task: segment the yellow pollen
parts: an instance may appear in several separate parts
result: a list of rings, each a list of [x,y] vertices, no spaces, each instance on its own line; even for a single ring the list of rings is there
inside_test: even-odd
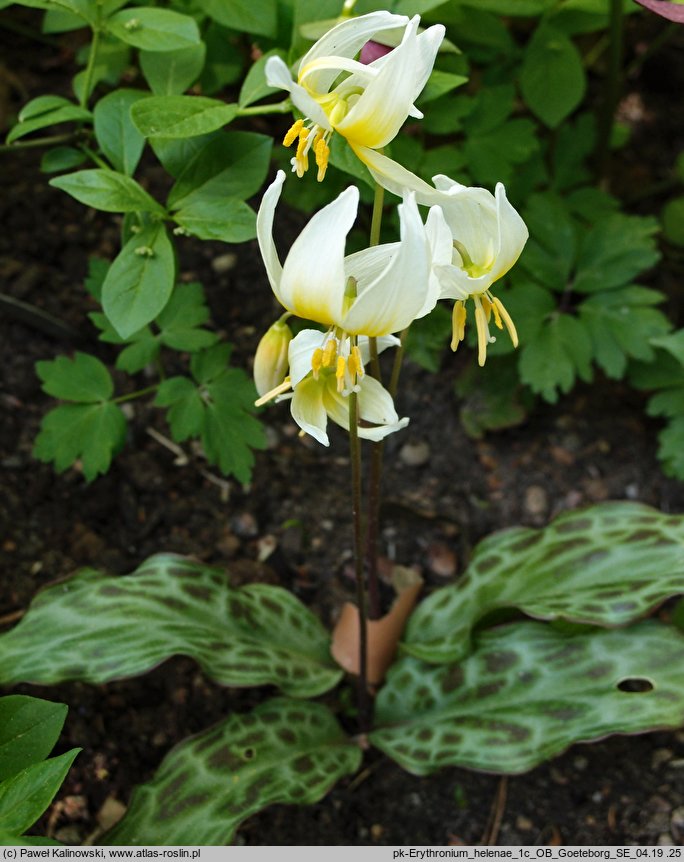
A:
[[[342,356],[338,356],[336,365],[337,391],[341,393],[344,389],[344,380],[346,369],[346,359]]]
[[[324,351],[320,348],[316,348],[313,353],[311,362],[313,373],[314,380],[318,380],[321,367],[326,364],[325,361]]]
[[[262,396],[257,400],[255,402],[255,406],[259,407],[281,394],[287,391],[291,388],[291,381],[289,376],[284,379],[284,381],[269,392]]]
[[[302,128],[299,133],[299,141],[297,146],[296,155],[296,160],[302,160],[307,158],[304,152],[306,147],[307,141],[309,134],[309,129]]]
[[[492,312],[492,304],[484,293],[481,297],[482,306],[485,314],[487,323],[490,321]]]
[[[355,368],[355,372],[359,377],[363,377],[365,373],[362,359],[361,354],[359,347],[355,345],[352,349],[350,360],[353,359]]]
[[[330,150],[326,142],[320,136],[314,144],[314,149],[316,161],[318,168],[317,180],[321,182],[324,178],[328,165]]]
[[[513,346],[517,348],[518,344],[518,337],[516,328],[512,319],[499,298],[493,296],[493,303],[495,310],[498,310],[509,333]]]
[[[336,358],[337,350],[336,342],[331,338],[327,343],[322,353],[322,364],[326,367],[331,367],[334,363]]]
[[[465,338],[466,309],[464,303],[459,300],[455,302],[452,315],[452,336],[451,349],[455,352],[460,342]]]
[[[478,363],[481,367],[485,365],[487,345],[489,341],[485,311],[476,297],[475,302],[476,306],[475,315],[478,339]]]
[[[302,119],[298,119],[287,132],[283,140],[283,146],[289,147],[299,135],[302,129],[304,121]]]
[[[495,324],[499,330],[503,330],[503,324],[498,306],[496,301],[493,296],[490,301],[491,311],[493,312]]]

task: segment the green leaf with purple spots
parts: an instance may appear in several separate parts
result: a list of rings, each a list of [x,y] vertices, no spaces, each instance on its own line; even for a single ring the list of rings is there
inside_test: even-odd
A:
[[[327,708],[319,704],[273,698],[246,715],[235,715],[195,737],[182,743],[170,752],[152,780],[134,791],[126,816],[99,842],[108,845],[224,845],[231,842],[237,826],[248,816],[274,803],[311,804],[322,798],[337,780],[356,771],[361,761],[361,750],[342,730]]]
[[[616,733],[635,733],[680,726],[684,720],[684,636],[675,629],[655,621],[645,621],[625,629],[586,631],[570,635],[546,624],[531,621],[504,626],[479,634],[472,654],[458,664],[434,666],[409,656],[398,661],[391,669],[376,704],[376,729],[369,736],[371,742],[410,772],[423,776],[443,766],[458,766],[498,773],[521,773],[558,754],[575,742],[595,740]]]
[[[317,696],[333,687],[343,674],[330,657],[328,634],[316,617],[285,589],[258,583],[232,589],[227,572],[169,554],[151,557],[129,576],[109,576],[88,568],[38,594],[20,624],[0,637],[0,685],[24,682],[47,684],[68,680],[102,683],[143,673],[177,654],[193,657],[209,677],[228,686],[276,685],[286,694],[297,697]]]
[[[631,502],[612,502],[564,513],[543,529],[513,528],[490,535],[477,546],[469,566],[455,584],[436,591],[411,615],[403,651],[430,662],[452,662],[468,654],[472,627],[486,614],[504,608],[515,608],[537,619],[558,619],[609,627],[625,625],[651,611],[667,598],[684,592],[684,515],[665,515],[650,507]]]

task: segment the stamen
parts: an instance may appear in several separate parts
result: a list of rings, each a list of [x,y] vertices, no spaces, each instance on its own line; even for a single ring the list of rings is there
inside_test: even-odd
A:
[[[311,363],[313,374],[314,379],[318,381],[320,370],[322,365],[326,364],[324,360],[324,351],[320,348],[316,348],[313,353]]]
[[[283,146],[289,147],[299,135],[303,127],[304,121],[303,119],[298,119],[291,127],[286,134],[283,140]]]
[[[496,304],[495,298],[489,293],[489,299],[491,310],[494,315],[495,323],[498,329],[503,330],[503,325],[499,309]]]
[[[365,373],[361,354],[360,350],[358,346],[354,345],[352,348],[352,357],[354,361],[356,369],[356,373],[359,377],[363,377]]]
[[[514,347],[518,347],[518,337],[516,328],[512,319],[499,298],[493,297],[492,299],[494,307],[500,314],[505,324],[511,338]]]
[[[485,365],[487,345],[489,341],[489,335],[487,327],[486,316],[479,297],[475,297],[475,314],[478,339],[478,363],[481,367]]]
[[[330,150],[322,136],[314,142],[314,149],[316,161],[318,168],[317,180],[320,182],[324,179],[327,169],[329,160]]]
[[[329,339],[322,353],[322,363],[324,367],[331,367],[335,362],[337,351],[337,345],[335,339]]]
[[[346,369],[346,359],[342,356],[338,356],[337,360],[336,369],[337,387],[337,391],[341,393],[344,389],[344,381]]]
[[[255,401],[255,406],[262,406],[277,396],[285,392],[291,388],[291,382],[289,377],[286,377],[284,381],[269,392],[265,394]]]
[[[492,310],[492,304],[484,293],[481,297],[482,307],[483,307],[487,322],[489,324],[491,318]]]
[[[310,130],[306,128],[302,128],[299,132],[299,141],[297,147],[295,158],[299,161],[304,159],[307,151],[307,140],[309,136]]]
[[[460,300],[455,302],[452,314],[452,336],[451,347],[452,351],[456,351],[460,342],[464,339],[466,318],[467,314],[464,302]]]

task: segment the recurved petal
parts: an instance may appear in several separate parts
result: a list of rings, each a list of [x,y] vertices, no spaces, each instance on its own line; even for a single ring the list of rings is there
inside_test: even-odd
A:
[[[357,298],[345,318],[342,325],[346,332],[376,336],[384,335],[405,329],[420,313],[426,313],[437,302],[437,293],[432,289],[429,277],[430,265],[429,247],[422,222],[413,195],[409,195],[399,207],[401,234],[401,240],[394,253],[389,256],[387,266],[370,282],[359,281]]]
[[[409,20],[406,16],[393,14],[383,11],[377,11],[340,22],[317,41],[302,59],[299,68],[299,76],[309,63],[322,57],[338,56],[352,58],[357,55],[365,43],[380,32],[405,26]],[[333,70],[322,70],[310,82],[317,92],[327,92],[337,75]]]
[[[325,446],[329,446],[329,440],[326,432],[327,424],[327,414],[324,405],[324,390],[326,386],[324,379],[315,380],[311,377],[302,380],[296,387],[291,402],[291,414],[294,420],[304,432],[309,434]]]
[[[317,348],[322,347],[325,340],[325,333],[312,329],[306,329],[299,332],[290,343],[288,355],[289,361],[291,385],[294,389],[312,370],[312,355]]]
[[[256,225],[257,238],[260,250],[270,284],[278,300],[282,302],[279,290],[279,286],[282,274],[282,269],[273,238],[273,224],[275,211],[286,175],[281,169],[275,179],[265,192],[257,214]]]
[[[302,114],[316,124],[327,130],[331,129],[327,116],[321,107],[301,85],[293,80],[289,69],[283,60],[276,55],[267,60],[265,68],[266,80],[269,86],[280,88],[290,93],[294,104]]]
[[[442,194],[419,177],[395,161],[373,149],[350,139],[349,143],[356,155],[368,168],[375,181],[385,189],[402,198],[406,191],[415,191],[417,203],[430,206],[440,204],[442,200]]]
[[[495,193],[499,234],[498,252],[493,270],[493,281],[503,276],[514,265],[521,253],[529,235],[528,229],[522,218],[508,200],[503,184],[497,183]]]
[[[362,421],[374,427],[359,427],[359,436],[364,438],[377,441],[405,427],[410,422],[408,418],[399,419],[392,398],[389,393],[374,377],[364,377],[359,394],[359,414]]]
[[[281,301],[287,309],[301,317],[327,325],[338,324],[341,320],[346,282],[344,268],[344,250],[346,237],[356,217],[359,195],[358,189],[352,186],[340,194],[336,199],[314,215],[295,241],[285,262],[280,283]]]

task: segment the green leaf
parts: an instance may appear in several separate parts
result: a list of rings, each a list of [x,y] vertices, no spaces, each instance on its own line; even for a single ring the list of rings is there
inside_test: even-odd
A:
[[[452,328],[451,313],[444,305],[437,305],[430,314],[415,321],[411,325],[406,343],[406,350],[411,359],[428,371],[435,372],[439,370],[445,351],[451,340]]]
[[[171,176],[178,177],[185,169],[189,161],[214,137],[221,134],[221,132],[215,132],[191,138],[171,139],[159,137],[153,137],[149,139],[150,146],[165,169]]]
[[[167,304],[156,320],[157,325],[160,330],[160,340],[167,347],[181,351],[194,351],[212,346],[218,337],[215,333],[199,328],[208,321],[210,316],[201,283],[192,282],[177,286]]]
[[[212,199],[219,202],[227,198],[238,198],[245,200],[258,192],[267,176],[272,148],[272,137],[250,132],[219,132],[190,157],[168,196],[168,206],[172,209],[191,206],[198,215],[201,204]]]
[[[51,113],[60,108],[65,107],[74,107],[74,103],[64,97],[55,95],[47,94],[35,98],[31,100],[19,111],[18,118],[19,122],[24,122],[35,118],[39,116]]]
[[[329,655],[329,635],[314,615],[285,589],[259,584],[231,589],[224,571],[172,555],[160,555],[150,558],[129,576],[110,576],[89,569],[39,593],[19,625],[0,637],[0,679],[5,685],[22,680],[48,684],[67,679],[100,683],[143,673],[178,653],[194,658],[210,678],[227,686],[277,685],[287,694],[299,697],[317,696],[333,687],[343,674]]]
[[[509,184],[515,173],[515,166],[523,163],[538,150],[538,142],[535,136],[535,124],[526,118],[510,120],[494,130],[481,134],[469,136],[464,144],[464,150],[468,160],[468,166],[476,182],[493,186],[498,180]]]
[[[164,380],[159,388],[154,402],[156,406],[168,407],[167,417],[173,438],[177,442],[182,442],[191,437],[201,436],[204,424],[204,403],[199,389],[189,378],[177,376]]]
[[[562,124],[556,132],[551,153],[552,163],[552,189],[560,191],[591,181],[591,174],[587,162],[593,151],[595,144],[595,119],[592,114],[584,113],[579,116],[574,123],[568,122]]]
[[[240,90],[238,104],[241,109],[250,105],[268,96],[281,91],[276,88],[271,87],[266,83],[265,70],[266,63],[270,57],[277,56],[284,60],[286,59],[286,53],[279,49],[273,49],[260,57],[249,69]]]
[[[200,43],[200,36],[197,24],[192,17],[170,10],[151,7],[133,7],[117,12],[107,19],[106,25],[109,32],[124,43],[143,50],[166,52],[191,47]]]
[[[590,382],[592,378],[591,362],[593,355],[593,348],[590,334],[582,322],[568,314],[556,313],[547,324],[540,329],[535,339],[525,344],[522,349],[519,362],[520,380],[531,387],[533,392],[540,394],[549,402],[554,403],[558,400],[558,392],[567,393],[574,384],[577,376],[586,382]]]
[[[232,841],[236,828],[248,816],[274,803],[311,804],[321,799],[340,778],[354,773],[360,765],[361,751],[357,744],[343,733],[333,715],[324,705],[276,698],[268,701],[246,715],[235,715],[176,747],[165,759],[152,781],[134,791],[126,816],[102,840],[108,845],[173,844],[227,845]]]
[[[420,95],[418,100],[421,105],[431,102],[441,97],[468,82],[467,76],[452,73],[435,69],[433,69],[423,90]]]
[[[63,726],[67,713],[67,705],[52,702],[24,695],[12,695],[0,698],[0,783],[29,766],[45,759],[56,743]]]
[[[235,30],[268,36],[275,36],[277,29],[277,5],[270,0],[199,0],[199,5],[208,15],[220,24]]]
[[[67,10],[53,9],[48,9],[43,17],[41,32],[47,34],[68,32],[83,28],[86,22],[79,16]]]
[[[203,69],[206,55],[206,46],[202,41],[197,44],[172,51],[140,51],[140,63],[142,71],[153,93],[157,96],[164,96],[181,94],[197,81]]]
[[[217,199],[213,197],[203,199],[199,196],[194,196],[192,203],[186,204],[173,215],[174,221],[189,233],[204,240],[216,240],[232,243],[246,242],[256,236],[256,215],[249,205],[237,198]]]
[[[530,232],[530,238],[524,249],[519,261],[519,268],[536,281],[559,292],[564,292],[575,261],[577,242],[576,236],[577,228],[568,211],[565,201],[557,195],[548,193],[532,195],[524,212],[524,218]]]
[[[657,220],[650,217],[628,216],[617,212],[600,219],[581,241],[577,257],[577,269],[572,289],[580,293],[591,293],[625,285],[641,272],[655,265],[660,258],[654,238],[658,230]]]
[[[92,116],[89,111],[74,104],[68,103],[52,110],[41,112],[37,115],[18,123],[12,128],[7,136],[6,142],[9,144],[35,131],[51,126],[67,122],[87,122],[92,120]]]
[[[66,192],[80,202],[93,208],[109,212],[148,212],[163,215],[166,210],[156,201],[132,178],[111,170],[99,169],[87,169],[52,179],[49,184]]]
[[[226,87],[234,84],[237,86],[242,79],[244,63],[242,47],[238,34],[212,21],[203,31],[203,37],[207,50],[205,63],[199,84],[202,93],[208,95],[222,91]]]
[[[684,416],[678,416],[672,419],[669,423],[659,434],[659,445],[658,456],[662,463],[663,472],[667,475],[681,480],[684,479]],[[684,389],[678,393],[681,402],[684,393]]]
[[[507,360],[488,357],[487,365],[482,369],[471,364],[456,382],[455,390],[462,400],[459,414],[464,429],[469,436],[476,439],[481,439],[486,431],[497,430],[513,427],[522,423],[527,415],[530,399],[522,396],[516,366]]]
[[[111,398],[114,388],[110,374],[102,362],[95,357],[77,351],[73,358],[61,356],[51,361],[40,361],[36,363],[36,371],[43,383],[43,391],[59,399],[86,403],[97,403]]]
[[[498,608],[514,608],[539,619],[560,619],[600,626],[622,626],[642,616],[669,597],[684,592],[684,516],[667,516],[647,506],[628,502],[612,502],[564,513],[543,529],[515,528],[494,533],[479,544],[465,573],[455,585],[435,591],[412,615],[406,634],[406,651],[424,660],[439,662],[456,660],[467,653],[470,633],[474,625],[486,614]]]
[[[520,80],[523,95],[531,111],[550,128],[556,128],[581,102],[586,89],[586,78],[581,56],[574,44],[563,32],[545,23],[538,27],[527,46],[524,57]]]
[[[69,170],[78,167],[86,161],[87,157],[82,150],[66,146],[60,146],[45,151],[41,159],[40,170],[44,173],[56,173]]]
[[[131,106],[149,95],[145,92],[132,89],[118,89],[100,98],[94,109],[94,130],[97,141],[103,153],[116,169],[127,176],[132,176],[136,168],[144,148],[145,140],[133,123],[130,117]]]
[[[196,96],[172,95],[151,97],[136,104],[131,111],[132,120],[144,137],[158,137],[170,139],[187,138],[209,133],[231,122],[237,114],[238,109],[236,104],[228,104],[219,100]]]
[[[103,33],[98,45],[95,64],[90,75],[86,75],[86,68],[77,73],[72,80],[72,88],[77,100],[84,103],[89,101],[95,88],[102,82],[107,83],[111,89],[118,87],[125,74],[131,65],[131,47],[107,33]],[[87,63],[87,51],[90,46],[83,46],[87,49],[83,56],[83,63]]]
[[[133,335],[132,340],[120,353],[116,361],[116,368],[131,374],[135,374],[152,363],[160,353],[160,341],[151,331],[148,327],[144,327],[140,332]]]
[[[370,741],[411,773],[425,775],[447,764],[509,775],[522,772],[561,753],[572,743],[599,739],[611,733],[634,733],[679,726],[684,720],[684,637],[674,629],[650,620],[623,630],[595,631],[567,634],[546,625],[530,622],[511,624],[478,635],[472,654],[461,663],[432,667],[410,657],[393,664],[376,704],[376,729],[369,735]],[[630,681],[641,685],[642,690],[630,690]]]
[[[127,338],[153,320],[163,309],[172,293],[175,277],[175,266],[173,246],[162,224],[154,224],[143,228],[138,234],[134,234],[111,265],[102,288],[102,298],[103,310],[121,338]]]
[[[625,288],[596,294],[587,298],[579,307],[580,318],[587,329],[593,342],[593,351],[596,361],[610,377],[618,379],[625,375],[628,357],[651,362],[654,356],[651,340],[670,332],[671,324],[665,315],[651,306],[662,302],[665,297],[659,292],[634,285]]]
[[[662,212],[663,231],[667,239],[671,242],[679,246],[684,246],[684,195],[669,201],[665,206]]]
[[[0,832],[19,835],[31,826],[45,811],[59,789],[75,758],[81,749],[74,749],[62,755],[42,762],[33,764],[0,784]]]
[[[88,274],[85,280],[85,287],[89,294],[99,303],[101,302],[102,285],[103,285],[110,266],[109,262],[103,259],[91,256],[88,260]]]
[[[54,461],[56,472],[62,472],[81,458],[83,475],[90,482],[99,474],[107,473],[113,456],[124,446],[126,434],[126,421],[120,409],[110,401],[97,404],[67,404],[61,405],[47,413],[42,422],[40,433],[36,439],[33,453],[35,457],[46,463]]]

